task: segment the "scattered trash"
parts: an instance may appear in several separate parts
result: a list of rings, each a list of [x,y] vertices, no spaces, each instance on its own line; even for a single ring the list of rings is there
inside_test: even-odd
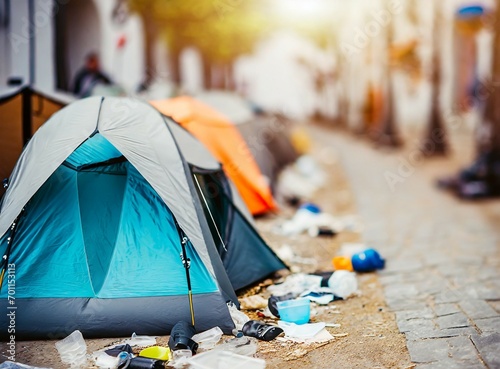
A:
[[[269,286],[267,290],[271,293],[276,296],[281,296],[290,293],[294,296],[298,296],[305,291],[310,290],[314,290],[320,287],[322,279],[321,276],[300,273],[296,274],[293,274],[287,277],[283,283]]]
[[[333,257],[332,262],[334,269],[338,271],[341,270],[353,271],[353,267],[352,265],[351,258],[350,257],[340,256],[337,256]]]
[[[172,366],[177,369],[178,368],[183,368],[190,364],[188,362],[193,355],[192,351],[188,349],[184,350],[177,350],[172,352],[173,360],[169,362],[169,366]]]
[[[357,292],[358,286],[355,274],[351,272],[343,270],[339,270],[332,274],[328,282],[329,287],[334,295],[341,297],[345,300]]]
[[[78,330],[76,330],[68,336],[62,340],[56,342],[55,346],[60,356],[62,362],[69,365],[73,368],[85,367],[87,362],[87,347],[84,339],[82,333]]]
[[[231,302],[230,301],[227,305],[232,319],[234,323],[237,330],[242,330],[243,325],[250,320],[248,316],[247,316],[242,312],[237,309],[235,305]]]
[[[214,327],[209,330],[196,334],[191,338],[198,343],[200,349],[205,350],[209,350],[215,347],[215,345],[219,342],[223,335],[222,330],[218,327]]]
[[[192,351],[188,349],[181,349],[173,351],[172,352],[172,356],[174,361],[178,361],[182,358],[187,358],[185,359],[192,357],[193,355]]]
[[[236,337],[225,341],[223,344],[215,346],[214,350],[221,350],[233,352],[233,353],[246,356],[252,356],[256,353],[258,346],[255,338],[250,337],[246,336],[242,336],[240,337]]]
[[[385,268],[385,260],[381,258],[380,254],[375,250],[370,248],[358,253],[354,254],[351,259],[352,265],[354,270],[360,272],[368,272]]]
[[[317,184],[313,183],[309,180],[300,174],[291,166],[286,168],[280,173],[277,186],[277,192],[279,196],[286,199],[289,198],[298,198],[304,200],[311,199],[313,195],[319,188]]]
[[[275,316],[279,318],[280,317],[278,308],[277,303],[280,301],[284,301],[289,300],[294,298],[294,295],[290,293],[287,294],[282,296],[271,296],[268,300],[268,308],[271,313]]]
[[[285,338],[299,338],[303,339],[312,338],[325,328],[326,324],[321,322],[320,323],[298,324],[288,322],[280,320],[277,324],[284,330],[285,334]]]
[[[184,321],[178,321],[171,330],[171,334],[168,343],[169,347],[172,351],[183,350],[187,349],[191,350],[192,354],[196,354],[198,347],[198,343],[193,340],[192,338],[196,333],[194,326]]]
[[[385,267],[385,261],[380,255],[377,251],[371,248],[365,248],[356,252],[349,256],[338,256],[333,258],[332,262],[335,270],[344,270],[362,272],[371,272]]]
[[[286,221],[279,226],[273,229],[275,233],[286,236],[295,236],[307,231],[311,237],[325,236],[332,237],[342,231],[358,232],[362,229],[361,224],[356,216],[351,216],[335,217],[327,213],[322,212],[318,206],[312,203],[306,203],[301,205],[295,214],[290,220]]]
[[[326,176],[324,172],[312,157],[307,155],[303,155],[297,159],[294,164],[285,168],[280,175],[277,187],[277,191],[281,197],[288,198],[299,198],[307,200],[311,198],[317,190],[324,186],[326,180]]]
[[[307,230],[311,227],[319,225],[321,222],[320,218],[321,210],[317,205],[310,203],[306,203],[299,207],[292,219],[282,224],[280,231],[281,234],[288,236],[296,235],[301,233]]]
[[[121,344],[109,349],[104,350],[105,353],[111,356],[116,357],[122,352],[133,353],[132,347],[128,344]]]
[[[326,305],[330,303],[332,301],[336,300],[336,296],[332,293],[330,289],[324,288],[320,288],[320,290],[325,290],[323,291],[307,291],[301,294],[301,297],[307,298],[310,301],[320,305]]]
[[[166,361],[170,360],[171,356],[171,353],[169,348],[160,346],[151,346],[140,351],[139,356],[147,358],[159,360]]]
[[[193,369],[225,369],[229,368],[236,369],[264,369],[266,365],[264,360],[247,356],[239,355],[229,351],[213,350],[195,356],[188,360],[188,362]]]
[[[154,345],[156,344],[156,338],[151,336],[139,336],[134,332],[131,337],[131,338],[125,341],[125,344],[127,344],[133,347],[135,346],[144,347]]]
[[[240,302],[241,309],[248,310],[254,310],[263,309],[268,305],[268,301],[261,296],[259,295],[254,295],[250,296],[247,296],[239,300]]]
[[[103,351],[97,351],[92,353],[92,357],[94,361],[96,366],[102,369],[114,369],[118,367],[119,365],[119,361],[118,357],[112,356]]]
[[[130,361],[122,368],[133,369],[164,369],[163,361],[142,357],[134,357],[130,359]],[[121,369],[121,366],[117,367]],[[129,354],[127,353],[127,355],[131,355]]]
[[[309,299],[303,298],[294,300],[278,301],[277,305],[281,320],[297,324],[304,324],[308,322],[310,318],[310,303]]]
[[[245,336],[253,337],[265,341],[270,341],[274,339],[278,336],[283,333],[283,329],[275,325],[268,324],[262,321],[250,320],[243,326],[242,331]]]
[[[327,237],[331,237],[336,236],[338,232],[329,227],[325,226],[313,226],[309,228],[308,232],[309,236],[314,237],[320,237],[318,236]]]

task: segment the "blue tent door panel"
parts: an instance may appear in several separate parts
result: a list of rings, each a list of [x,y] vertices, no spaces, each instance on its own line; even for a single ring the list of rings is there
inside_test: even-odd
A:
[[[185,295],[187,291],[186,275],[180,256],[181,250],[180,241],[172,213],[151,186],[129,162],[104,163],[107,158],[100,155],[93,159],[90,147],[94,138],[98,140],[100,145],[106,144],[106,151],[116,156],[116,152],[110,149],[108,141],[97,135],[85,142],[78,150],[86,155],[74,158],[74,164],[103,161],[101,166],[78,170],[67,162],[59,167],[33,197],[28,204],[12,249],[10,260],[16,264],[16,298],[66,298],[70,297],[99,298],[124,298]],[[190,243],[187,250],[191,262],[191,274],[193,294],[218,292],[218,286]],[[8,233],[0,241],[0,251],[5,250]],[[4,287],[0,297],[6,297]]]
[[[77,192],[80,213],[82,233],[88,266],[94,292],[99,295],[109,270],[120,228],[120,222],[122,215],[124,195],[127,182],[126,172],[111,175],[97,171],[91,172],[77,172],[78,194]]]

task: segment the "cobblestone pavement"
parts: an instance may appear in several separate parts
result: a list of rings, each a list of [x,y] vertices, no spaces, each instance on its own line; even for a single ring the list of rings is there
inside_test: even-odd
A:
[[[435,189],[432,181],[421,167],[404,166],[404,153],[386,153],[375,150],[365,143],[341,134],[329,135],[322,139],[337,152],[352,185],[359,213],[365,224],[364,241],[381,252],[387,260],[386,269],[379,274],[388,306],[395,312],[399,330],[405,334],[411,359],[419,369],[455,368],[500,368],[500,224],[494,224],[485,217],[479,205],[461,202]]]

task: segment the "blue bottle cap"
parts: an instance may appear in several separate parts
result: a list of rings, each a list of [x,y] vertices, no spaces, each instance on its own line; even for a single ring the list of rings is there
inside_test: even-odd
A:
[[[309,212],[317,214],[321,213],[321,209],[316,205],[312,203],[306,203],[302,205],[301,205],[299,209],[304,209],[309,211]]]

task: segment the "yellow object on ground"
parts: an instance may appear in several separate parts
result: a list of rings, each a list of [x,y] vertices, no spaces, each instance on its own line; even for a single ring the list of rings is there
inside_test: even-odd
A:
[[[158,360],[166,361],[170,360],[171,356],[171,353],[169,348],[160,346],[151,346],[140,351],[139,356]]]
[[[353,271],[353,268],[352,263],[350,258],[341,256],[337,256],[339,257],[334,257],[332,260],[332,265],[333,263],[334,270],[344,270]]]

